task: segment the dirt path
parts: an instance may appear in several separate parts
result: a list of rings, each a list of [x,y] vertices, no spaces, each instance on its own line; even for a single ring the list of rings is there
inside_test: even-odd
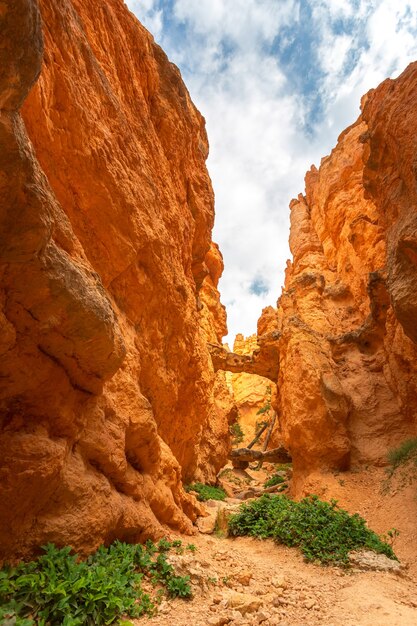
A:
[[[372,528],[381,533],[393,527],[399,528],[400,534],[394,546],[398,556],[409,565],[401,574],[381,572],[366,572],[313,565],[305,562],[298,550],[276,545],[272,540],[261,541],[249,538],[225,538],[200,534],[184,540],[195,544],[197,551],[173,558],[184,574],[189,573],[193,582],[194,597],[191,601],[175,600],[162,602],[158,615],[145,622],[151,626],[224,626],[250,626],[260,624],[267,626],[417,626],[416,563],[416,521],[417,503],[415,486],[393,484],[382,494],[380,487],[384,482],[383,470],[373,470],[358,474],[343,474],[343,478],[328,475],[328,479],[312,477],[310,486],[323,498],[335,497],[351,512],[358,512],[364,516]]]

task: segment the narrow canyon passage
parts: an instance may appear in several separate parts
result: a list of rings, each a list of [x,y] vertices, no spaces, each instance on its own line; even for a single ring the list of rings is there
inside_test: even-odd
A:
[[[228,326],[218,287],[223,268],[222,252],[212,240],[214,195],[206,165],[209,150],[204,118],[195,107],[177,68],[121,0],[2,0],[0,10],[0,564],[35,558],[46,543],[70,547],[83,558],[117,540],[135,545],[167,537],[195,541],[197,551],[186,567],[211,572],[195,584],[192,602],[168,601],[149,624],[217,624],[408,626],[417,623],[417,610],[411,587],[416,582],[417,316],[417,63],[413,63],[395,80],[388,79],[363,97],[359,119],[342,133],[334,150],[306,174],[306,191],[291,202],[290,260],[284,287],[276,305],[261,310],[256,334],[248,338],[238,335],[232,351],[223,342]],[[298,501],[313,494],[329,503],[334,497],[350,514],[359,513],[379,535],[392,531],[395,549],[404,566],[400,573],[344,571],[305,563],[299,553],[266,540],[195,535],[218,509],[197,499],[191,485],[224,486],[233,509],[264,494],[266,482],[283,471],[270,494]],[[252,615],[231,613],[223,600],[232,590],[264,598]],[[233,462],[232,446],[265,453],[277,450],[283,455],[252,466],[254,458]],[[262,438],[250,446],[262,427]],[[285,585],[272,581],[282,574]],[[252,575],[242,583],[244,570]]]

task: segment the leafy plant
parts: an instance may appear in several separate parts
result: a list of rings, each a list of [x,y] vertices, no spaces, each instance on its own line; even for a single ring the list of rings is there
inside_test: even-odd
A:
[[[393,527],[387,531],[386,535],[383,536],[384,541],[390,545],[391,546],[393,546],[395,541],[398,537],[400,535],[400,531],[397,529]]]
[[[163,539],[160,539],[157,545],[159,552],[166,552],[170,550],[172,544],[173,547],[173,543],[169,542],[166,538],[161,538]]]
[[[40,626],[94,626],[113,623],[122,616],[139,617],[145,614],[151,616],[155,611],[155,598],[144,592],[141,585],[144,575],[151,576],[151,581],[171,596],[190,597],[189,577],[176,577],[173,567],[166,561],[166,553],[172,546],[167,540],[161,540],[158,545],[159,553],[155,561],[153,557],[157,550],[153,542],[147,542],[146,546],[127,544],[117,541],[109,547],[102,546],[85,561],[80,561],[77,555],[72,555],[69,547],[59,549],[52,544],[43,547],[44,553],[37,560],[14,567],[7,566],[0,570],[0,616],[2,623],[17,626],[30,626],[36,624]],[[118,623],[129,624],[122,620]]]
[[[229,533],[235,536],[248,535],[260,538],[272,537],[278,543],[282,543],[288,546],[296,546],[300,548],[306,560],[329,564],[348,565],[349,560],[348,555],[351,550],[366,548],[396,559],[392,548],[367,527],[365,520],[357,514],[351,515],[346,511],[338,507],[334,499],[331,503],[320,501],[317,496],[306,497],[298,503],[283,495],[273,496],[266,494],[249,504],[243,505],[238,513],[229,519]]]
[[[239,445],[244,439],[244,433],[239,422],[235,422],[229,427],[229,431],[232,436],[232,445],[235,446]]]
[[[266,488],[281,484],[285,482],[285,478],[281,475],[278,473],[274,473],[269,479],[265,481],[264,485]]]
[[[166,586],[169,596],[174,597],[187,598],[191,596],[191,587],[189,583],[191,577],[187,576],[182,577],[178,576],[170,576],[166,582]]]
[[[216,500],[224,500],[227,496],[226,492],[221,488],[203,484],[204,483],[194,483],[185,487],[186,492],[193,491],[198,494],[197,499],[200,501],[206,501],[211,499]]]
[[[415,437],[404,441],[398,448],[390,450],[388,453],[388,460],[394,469],[412,459],[417,463],[417,437]]]
[[[186,549],[190,551],[191,552],[196,552],[197,550],[196,546],[193,544],[187,544]]]

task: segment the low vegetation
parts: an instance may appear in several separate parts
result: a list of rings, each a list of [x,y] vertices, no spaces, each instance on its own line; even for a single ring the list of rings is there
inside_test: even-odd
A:
[[[231,442],[232,446],[237,446],[241,443],[243,442],[244,438],[244,431],[243,431],[239,422],[234,422],[229,428],[230,433],[232,437]]]
[[[389,451],[388,456],[388,460],[393,469],[395,469],[413,459],[417,465],[417,437],[415,437],[404,441],[400,446],[394,449]]]
[[[204,502],[211,499],[214,500],[224,500],[227,496],[226,492],[221,488],[203,484],[204,483],[192,483],[194,484],[187,485],[184,489],[188,492],[193,491],[197,493],[197,499]]]
[[[250,503],[243,505],[238,513],[229,519],[229,533],[233,536],[247,535],[260,538],[272,538],[278,543],[299,547],[306,560],[324,564],[349,565],[348,553],[354,549],[366,548],[395,559],[395,555],[391,547],[366,526],[366,521],[357,514],[352,515],[337,506],[337,502],[333,500],[331,503],[320,501],[317,496],[306,497],[298,503],[283,495],[274,496],[267,494]]]
[[[144,615],[152,616],[163,596],[186,598],[191,597],[191,588],[188,576],[183,577],[175,575],[174,569],[167,559],[167,554],[171,549],[182,550],[181,541],[171,542],[164,539],[156,545],[149,541],[144,546],[128,544],[117,541],[109,547],[101,547],[85,561],[81,561],[77,555],[72,555],[70,547],[58,548],[51,544],[43,547],[43,553],[37,560],[14,567],[7,566],[0,570],[0,623],[9,626],[82,626],[94,626],[117,623],[124,626],[132,623],[122,619],[123,615],[134,618]]]
[[[274,473],[270,478],[265,481],[264,485],[266,488],[274,486],[285,483],[285,478],[279,473]]]

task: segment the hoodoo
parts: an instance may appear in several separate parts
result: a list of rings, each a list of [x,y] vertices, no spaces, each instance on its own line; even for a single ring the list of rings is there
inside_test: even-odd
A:
[[[318,170],[314,167],[306,174],[306,193],[291,202],[290,245],[293,257],[287,268],[285,286],[276,311],[267,308],[258,323],[258,339],[261,344],[265,333],[276,332],[279,337],[276,348],[279,358],[276,411],[280,414],[284,438],[294,460],[294,489],[301,488],[305,477],[315,470],[346,469],[352,466],[385,464],[388,450],[416,434],[417,360],[417,230],[416,145],[417,125],[417,63],[412,63],[397,80],[387,80],[362,98],[362,113],[356,122],[342,133],[331,155],[323,159]]]

